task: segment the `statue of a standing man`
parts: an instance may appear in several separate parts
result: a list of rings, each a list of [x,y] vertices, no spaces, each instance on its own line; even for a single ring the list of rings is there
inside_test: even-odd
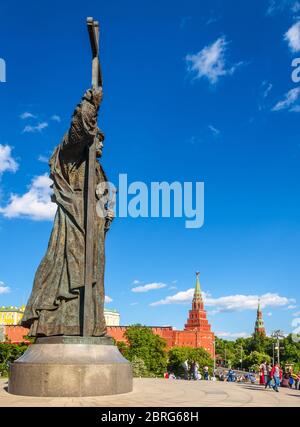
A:
[[[25,310],[22,325],[30,328],[29,336],[82,335],[85,281],[84,277],[85,267],[85,215],[87,152],[90,145],[94,143],[96,147],[96,155],[98,159],[102,154],[104,135],[97,126],[97,119],[99,107],[102,100],[102,87],[87,90],[80,103],[75,110],[70,128],[59,145],[55,150],[50,160],[51,178],[53,182],[54,193],[52,199],[58,206],[50,239],[47,252],[36,272],[33,289]],[[93,263],[92,306],[90,311],[92,328],[92,336],[106,336],[106,328],[104,316],[104,245],[105,235],[113,218],[113,212],[104,205],[105,211],[103,215],[94,215],[95,220],[93,238],[93,246],[94,250]],[[96,184],[100,188],[105,188],[106,176],[100,164],[97,160],[95,164]],[[101,199],[102,195],[95,191],[95,201]]]

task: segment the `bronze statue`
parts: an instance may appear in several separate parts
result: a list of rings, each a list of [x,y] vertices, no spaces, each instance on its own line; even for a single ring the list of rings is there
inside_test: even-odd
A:
[[[36,273],[32,292],[25,310],[22,325],[30,328],[29,336],[81,335],[88,336],[106,336],[106,328],[104,314],[104,265],[105,261],[104,248],[105,235],[113,218],[113,212],[106,203],[102,203],[103,216],[96,213],[96,201],[101,201],[107,192],[107,187],[98,185],[107,183],[106,175],[96,158],[102,155],[104,135],[97,126],[98,111],[102,100],[102,79],[98,55],[99,29],[97,22],[88,20],[88,25],[93,55],[93,87],[86,91],[80,103],[74,111],[70,128],[50,159],[50,165],[54,194],[52,199],[58,206],[47,252]],[[101,195],[101,188],[105,189]]]

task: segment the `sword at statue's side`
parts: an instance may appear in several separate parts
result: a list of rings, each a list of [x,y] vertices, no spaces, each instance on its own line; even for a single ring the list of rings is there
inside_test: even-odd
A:
[[[93,142],[88,149],[88,161],[86,169],[85,192],[85,272],[84,301],[83,324],[83,336],[91,336],[93,332],[92,299],[92,291],[94,276],[94,238],[95,204],[95,178],[96,156],[96,136]],[[99,23],[91,18],[87,18],[87,24],[92,52],[92,84],[93,88],[98,88],[102,87],[102,78],[99,57]]]

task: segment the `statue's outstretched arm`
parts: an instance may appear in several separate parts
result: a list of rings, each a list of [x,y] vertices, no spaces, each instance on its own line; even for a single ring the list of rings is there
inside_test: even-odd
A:
[[[70,146],[79,145],[84,146],[91,143],[98,130],[97,123],[97,119],[99,107],[102,99],[102,88],[94,88],[87,90],[82,98],[81,102],[77,106],[73,114],[70,128],[64,139],[63,148],[66,148]]]

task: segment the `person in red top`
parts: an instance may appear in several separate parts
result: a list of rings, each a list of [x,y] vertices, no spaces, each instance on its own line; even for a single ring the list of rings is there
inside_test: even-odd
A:
[[[274,383],[273,387],[274,391],[279,392],[278,388],[282,379],[282,371],[278,363],[275,363],[275,364],[272,368],[270,376],[274,379]]]

